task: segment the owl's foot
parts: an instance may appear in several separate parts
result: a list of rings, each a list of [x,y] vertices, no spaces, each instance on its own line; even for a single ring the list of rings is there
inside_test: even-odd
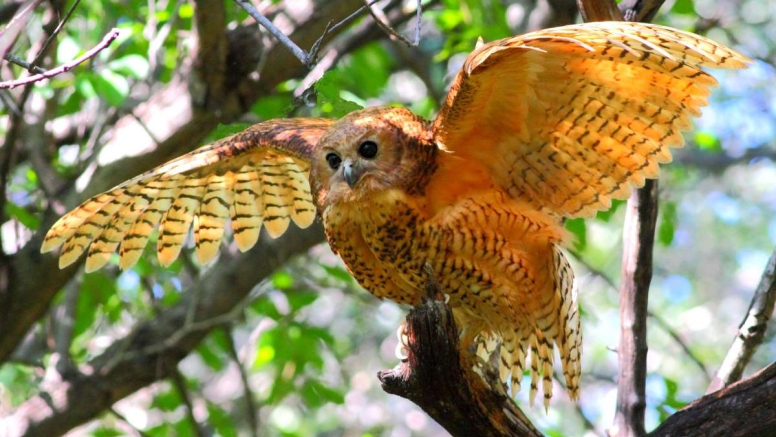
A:
[[[398,338],[399,342],[396,347],[395,354],[398,359],[405,362],[408,358],[408,353],[409,349],[408,344],[408,337],[406,333],[406,322],[403,322],[398,328],[396,333]]]

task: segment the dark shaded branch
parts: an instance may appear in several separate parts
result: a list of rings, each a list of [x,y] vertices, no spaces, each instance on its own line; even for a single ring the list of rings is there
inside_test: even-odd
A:
[[[626,437],[636,437],[645,435],[644,416],[646,404],[645,393],[647,346],[647,329],[646,324],[649,288],[652,276],[652,257],[658,207],[658,181],[648,180],[643,188],[634,192],[628,202],[623,233],[622,283],[620,289],[620,342],[618,348],[618,360],[619,366],[617,407],[614,423],[610,432],[611,436]]]
[[[739,327],[738,333],[720,367],[717,371],[708,390],[709,393],[720,389],[740,379],[746,366],[756,350],[762,342],[766,332],[768,323],[776,305],[776,249],[771,256],[752,299],[746,315]]]
[[[773,363],[753,376],[714,393],[702,397],[671,416],[656,429],[647,436],[652,437],[769,437],[776,434],[776,363]]]
[[[615,2],[611,0],[576,0],[581,14],[585,22],[604,21],[623,21],[623,17],[622,13]]]
[[[429,294],[433,298],[411,310],[406,319],[406,332],[408,339],[408,358],[393,369],[380,371],[378,375],[385,392],[406,398],[416,404],[454,436],[503,437],[542,437],[507,393],[496,388],[504,387],[496,375],[488,375],[490,381],[487,385],[482,377],[471,370],[470,357],[462,357],[459,346],[459,333],[449,306],[437,299],[442,295],[437,281],[431,280],[428,285]]]
[[[202,426],[198,422],[194,414],[194,408],[190,393],[186,384],[185,378],[177,368],[170,374],[170,380],[178,393],[185,407],[186,412],[186,416],[191,426],[194,435],[198,437],[205,437],[209,434],[205,433]]]
[[[248,424],[250,428],[250,435],[253,437],[259,437],[259,407],[256,403],[254,394],[251,388],[248,374],[240,359],[238,352],[235,345],[231,325],[225,324],[223,327],[223,333],[227,341],[228,353],[233,362],[237,367],[241,382],[243,386],[243,395],[245,399],[245,413],[248,419]]]
[[[197,42],[194,58],[193,74],[190,80],[189,89],[192,94],[192,100],[198,108],[218,110],[223,103],[223,99],[225,94],[228,46],[226,27],[226,14],[223,1],[196,0],[195,5],[195,11],[194,18]]]
[[[651,22],[654,18],[665,0],[623,0],[618,6],[622,14],[625,21],[644,22]]]

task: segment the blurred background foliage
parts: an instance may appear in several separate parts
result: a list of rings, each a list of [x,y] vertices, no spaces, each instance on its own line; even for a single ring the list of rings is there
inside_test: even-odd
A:
[[[776,4],[757,0],[678,0],[665,3],[654,22],[698,32],[758,59],[749,70],[715,75],[721,83],[672,165],[663,168],[654,279],[650,299],[647,426],[649,430],[685,404],[702,395],[733,338],[776,241],[776,176],[774,136],[776,132]],[[410,402],[382,393],[375,372],[395,365],[396,330],[406,310],[375,299],[357,285],[325,244],[289,262],[255,289],[250,300],[222,323],[181,363],[176,377],[155,383],[123,399],[101,417],[72,431],[70,435],[206,436],[439,436],[447,434]],[[43,136],[63,139],[48,151],[46,166],[35,163],[35,153],[19,153],[8,175],[1,231],[3,252],[11,257],[41,230],[41,217],[56,193],[49,180],[71,183],[95,162],[119,115],[126,115],[179,73],[194,47],[194,6],[191,1],[112,0],[81,3],[59,36],[54,64],[67,62],[95,45],[112,25],[122,30],[118,41],[89,64],[32,87],[31,105],[51,106],[50,116],[35,126]],[[255,103],[243,117],[210,133],[208,140],[218,139],[261,120],[292,115],[338,117],[361,107],[385,104],[403,105],[432,118],[451,78],[481,36],[487,41],[532,30],[553,14],[553,6],[542,0],[446,0],[424,10],[419,48],[411,49],[383,38],[347,53],[308,90],[300,94],[301,80],[288,80]],[[524,392],[517,396],[530,418],[549,436],[601,435],[612,422],[616,394],[617,292],[620,270],[623,203],[593,219],[568,221],[567,226],[577,236],[572,251],[584,316],[584,360],[581,401],[573,405],[559,389],[547,414],[540,406],[528,407]],[[55,298],[48,313],[31,329],[47,338],[60,330],[66,308],[76,308],[69,352],[75,365],[85,364],[137,324],[178,301],[183,291],[209,267],[197,265],[189,253],[170,268],[161,268],[151,249],[134,268],[121,273],[116,262],[100,272],[76,275]],[[41,381],[54,365],[55,348],[49,340],[26,359],[17,357],[0,366],[0,411],[10,411],[35,394]],[[757,370],[776,358],[776,341],[771,327],[749,370]],[[35,13],[13,49],[22,54],[41,33],[42,16]],[[0,133],[6,136],[14,100],[3,91]],[[250,20],[232,1],[224,4],[229,25]],[[79,123],[98,113],[104,115],[95,129],[79,131]],[[3,81],[21,75],[18,66],[2,65]],[[397,28],[401,34],[412,36],[414,21]],[[411,11],[416,2],[407,0],[401,7]],[[40,168],[53,169],[54,174],[42,174]]]

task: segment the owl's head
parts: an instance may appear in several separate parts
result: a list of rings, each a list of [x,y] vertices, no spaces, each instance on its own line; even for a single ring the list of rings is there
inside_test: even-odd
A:
[[[371,194],[391,188],[398,188],[410,191],[417,191],[422,183],[423,175],[432,173],[435,167],[435,155],[436,151],[427,121],[404,108],[386,107],[376,107],[353,112],[338,121],[320,139],[312,162],[311,183],[317,205],[324,207],[333,203],[358,201]]]

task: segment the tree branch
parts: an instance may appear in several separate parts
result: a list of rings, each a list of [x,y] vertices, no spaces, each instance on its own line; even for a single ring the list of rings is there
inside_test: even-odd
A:
[[[738,333],[715,375],[709,388],[708,393],[718,390],[740,379],[746,366],[756,350],[762,342],[766,332],[768,323],[776,305],[776,249],[771,256],[752,299],[748,311],[739,327]]]
[[[442,291],[435,280],[431,280],[427,285],[430,298],[427,302],[411,309],[406,319],[406,332],[408,339],[408,358],[393,369],[380,371],[378,375],[385,392],[406,398],[416,404],[454,436],[507,437],[538,437],[542,436],[505,391],[495,391],[494,387],[504,387],[496,375],[487,375],[491,382],[487,385],[481,376],[475,373],[471,368],[470,358],[461,356],[459,344],[459,332],[450,309],[440,298]]]
[[[702,397],[671,416],[656,429],[647,436],[651,437],[764,437],[773,436],[776,429],[776,362],[751,377],[711,394]]]
[[[10,81],[0,82],[0,89],[12,89],[20,86],[27,85],[45,79],[53,77],[66,72],[79,65],[89,59],[93,57],[101,51],[108,47],[118,36],[119,30],[114,28],[106,35],[100,43],[88,51],[83,55],[70,62],[53,69],[48,70],[43,73],[32,75],[25,78]]]

